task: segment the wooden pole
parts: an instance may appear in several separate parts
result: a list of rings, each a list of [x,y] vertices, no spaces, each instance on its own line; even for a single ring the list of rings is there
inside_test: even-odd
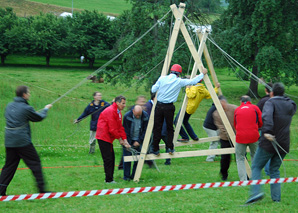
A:
[[[223,123],[231,140],[235,147],[235,134],[229,121],[224,111],[216,94],[214,90],[208,75],[207,74],[204,76],[204,80],[207,88],[212,98],[220,116]],[[184,23],[182,21],[180,28],[183,35],[185,39],[191,53],[201,73],[201,68],[203,65],[199,56],[192,42],[190,35],[189,35]],[[251,175],[251,171],[247,161],[246,159],[245,161],[247,173],[250,178]],[[176,9],[172,11],[176,19],[177,18],[180,12]]]
[[[188,99],[187,95],[185,93],[185,95],[181,109],[179,115],[174,134],[173,143],[177,141],[182,124],[184,117],[187,105]],[[198,51],[198,56],[201,58],[203,51],[205,47],[205,42],[200,42],[200,45]],[[195,61],[195,63],[192,70],[191,77],[190,77],[191,79],[195,77],[197,73],[198,67],[197,69],[197,64]],[[203,38],[205,39],[202,41],[206,41],[206,40],[208,33],[204,33]]]
[[[179,9],[179,14],[176,18],[171,38],[169,44],[163,67],[161,74],[161,76],[163,76],[167,74],[170,65],[174,50],[175,45],[177,40],[180,27],[182,21],[185,8],[185,4],[181,3],[180,2]],[[146,132],[141,151],[140,156],[136,170],[135,174],[134,179],[135,182],[139,182],[139,180],[141,176],[142,170],[146,156],[148,149],[154,123],[154,117],[155,107],[157,102],[157,98],[155,98],[154,102],[150,116],[149,121]],[[170,6],[172,10],[177,9],[176,5],[174,4]]]
[[[213,82],[213,83],[216,87],[216,83],[218,83],[218,81],[215,71],[211,58],[209,54],[209,52],[205,44],[204,50],[204,54],[207,64],[208,68],[212,78]],[[197,33],[199,37],[200,43],[203,39],[204,41],[203,35],[200,29],[199,31],[198,29]],[[221,88],[218,88],[218,94],[221,95],[222,95],[222,93]]]

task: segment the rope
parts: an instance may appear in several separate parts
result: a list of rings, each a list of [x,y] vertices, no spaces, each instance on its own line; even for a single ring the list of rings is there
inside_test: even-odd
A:
[[[238,75],[239,78],[244,82],[245,82],[242,77],[241,77],[239,73],[237,73],[235,69],[231,63],[233,63],[233,61],[231,61],[228,57],[227,59],[226,55],[223,55],[226,60],[232,68],[235,74]],[[248,89],[249,91],[250,89],[250,92],[254,95],[255,99],[259,100],[257,96],[249,87],[246,83],[245,84]]]
[[[170,10],[160,19],[148,30],[136,40],[125,49],[117,55],[110,60],[95,71],[90,75],[94,75],[103,71],[103,69],[107,67],[109,65],[121,55],[126,51],[129,49],[138,42],[145,36],[157,25],[168,15],[171,10]],[[83,80],[75,86],[68,91],[63,95],[51,103],[52,105],[54,104],[63,98],[74,90],[81,86],[84,83],[89,79],[86,78]]]
[[[4,196],[0,196],[0,201],[10,201],[33,200],[52,199],[59,198],[82,197],[98,196],[109,195],[115,195],[134,194],[139,193],[175,191],[181,190],[198,189],[214,188],[242,186],[257,185],[271,184],[284,183],[298,182],[298,177],[290,177],[288,178],[264,179],[259,180],[239,181],[224,182],[202,183],[193,184],[173,185],[144,187],[126,188],[107,189],[97,190],[72,191],[68,192],[60,192],[44,193],[28,194],[16,195]]]
[[[10,76],[3,73],[0,73],[1,75],[5,75],[5,76],[18,81],[24,83],[24,84],[32,86],[45,91],[48,92],[59,95],[60,97],[60,94],[55,92],[48,89],[43,88],[39,86],[34,85],[31,83],[24,81],[18,79]],[[66,96],[66,97],[74,100],[85,101],[85,100],[80,99]]]

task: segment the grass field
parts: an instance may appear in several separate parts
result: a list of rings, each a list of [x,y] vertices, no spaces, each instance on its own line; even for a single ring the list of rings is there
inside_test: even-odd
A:
[[[74,8],[90,10],[96,10],[100,12],[107,13],[115,14],[119,14],[123,11],[131,8],[131,4],[124,0],[108,0],[110,1],[102,0],[31,0],[29,1],[35,2],[39,2],[45,4],[56,5],[64,7],[68,7],[70,8],[72,7],[72,3],[73,1],[73,6]]]
[[[215,182],[221,181],[219,174],[219,156],[216,162],[209,163],[205,161],[205,157],[197,157],[177,159],[173,159],[171,167],[164,165],[164,160],[156,160],[160,173],[155,169],[150,169],[145,164],[139,184],[122,181],[123,171],[118,171],[116,166],[114,177],[118,183],[113,185],[105,185],[103,165],[98,146],[94,155],[88,155],[89,118],[84,120],[78,125],[73,125],[73,120],[79,116],[92,98],[92,92],[97,91],[103,92],[103,99],[110,102],[115,96],[122,94],[127,97],[127,106],[133,105],[137,95],[145,95],[149,99],[149,92],[141,88],[127,87],[105,84],[97,84],[86,82],[67,96],[58,101],[49,112],[48,117],[40,123],[31,123],[33,141],[40,155],[49,190],[57,192],[118,188]],[[297,183],[282,184],[282,203],[273,203],[270,198],[269,185],[264,186],[267,197],[262,201],[254,205],[246,207],[240,207],[248,197],[249,187],[234,187],[151,193],[94,197],[68,198],[1,203],[1,208],[7,212],[88,212],[121,212],[138,211],[147,212],[151,211],[164,212],[217,212],[221,211],[234,212],[278,212],[282,211],[293,212],[297,211]],[[0,114],[3,115],[6,104],[12,100],[16,86],[23,84],[28,85],[31,90],[31,98],[30,103],[37,110],[52,102],[79,83],[91,73],[90,69],[76,68],[67,69],[62,68],[21,67],[0,67]],[[240,81],[226,70],[217,70],[218,77],[221,84],[223,92],[231,103],[239,105],[239,97],[247,92],[246,82]],[[17,170],[17,172],[7,191],[9,195],[17,194],[36,193],[35,183],[30,170]],[[291,128],[291,151],[284,162],[287,177],[297,177],[297,161],[289,161],[289,159],[298,159],[298,126],[296,113],[293,120]],[[202,127],[203,120],[212,100],[204,100],[190,121],[200,138],[207,136]],[[233,157],[229,171],[228,181],[238,181],[237,167]],[[5,150],[3,144],[4,132],[0,131],[0,165],[4,166],[5,156]],[[178,147],[175,151],[199,150],[208,148],[208,144]],[[121,154],[120,144],[115,140],[116,164],[120,161]],[[287,93],[294,95],[298,93],[298,87],[287,88]],[[183,92],[181,92],[176,107],[176,114],[179,110],[183,97]],[[4,129],[5,119],[0,119],[0,128]],[[285,177],[284,170],[281,168],[281,177]],[[263,89],[260,85],[260,95],[264,95]],[[18,168],[25,168],[23,161]]]
[[[0,7],[4,8],[9,7],[13,8],[18,16],[24,16],[39,15],[40,12],[47,13],[53,13],[58,15],[64,12],[72,12],[72,0],[38,0],[34,1],[30,0],[0,0]],[[111,0],[107,1],[101,0],[89,0],[87,1],[73,0],[73,7],[74,11],[87,10],[96,10],[107,15],[111,15],[115,16],[119,15],[122,11],[127,10],[131,8],[130,4],[124,0]]]

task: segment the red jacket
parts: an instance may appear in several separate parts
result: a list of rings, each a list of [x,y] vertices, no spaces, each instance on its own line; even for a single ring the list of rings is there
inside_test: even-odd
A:
[[[252,104],[248,101],[249,102],[243,103],[235,110],[234,115],[234,125],[236,132],[236,142],[238,143],[245,144],[257,142],[259,138],[259,133],[258,129],[263,126],[262,118],[262,114],[260,110],[257,106]]]
[[[122,125],[122,115],[120,111],[118,114],[117,104],[114,102],[111,106],[107,107],[100,115],[97,125],[96,137],[94,138],[101,140],[111,143],[116,139],[127,139],[125,131],[123,126]]]

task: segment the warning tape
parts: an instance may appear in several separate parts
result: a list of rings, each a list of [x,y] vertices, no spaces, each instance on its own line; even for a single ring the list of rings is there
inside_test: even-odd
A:
[[[287,178],[267,179],[258,180],[240,181],[225,182],[205,183],[192,184],[176,185],[159,186],[149,187],[123,188],[109,189],[98,190],[80,191],[62,192],[42,193],[30,194],[16,195],[4,196],[0,196],[0,201],[11,201],[30,200],[42,199],[65,198],[73,197],[96,196],[109,195],[122,194],[120,195],[126,194],[130,194],[152,192],[168,191],[185,190],[191,189],[214,188],[223,187],[240,186],[257,185],[270,184],[283,183],[298,182],[298,177],[291,177]]]

